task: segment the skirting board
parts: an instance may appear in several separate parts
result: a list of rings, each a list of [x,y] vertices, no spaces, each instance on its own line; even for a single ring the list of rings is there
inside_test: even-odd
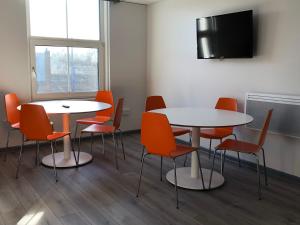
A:
[[[267,170],[268,174],[273,176],[274,177],[284,177],[288,179],[291,179],[297,182],[300,182],[300,177],[299,177],[285,173],[285,172],[280,171],[270,168],[267,167]],[[256,170],[256,164],[248,161],[244,160],[241,159],[242,166],[245,167],[252,168],[250,169]],[[229,161],[238,165],[238,159],[234,157],[226,155],[226,161]],[[124,131],[123,134],[136,134],[140,133],[140,130],[131,130],[127,131]],[[12,146],[14,147],[9,147],[7,151],[9,151],[11,152],[19,150],[19,146]],[[176,139],[177,143],[180,143],[189,145],[189,142],[184,141],[182,140]],[[206,153],[208,154],[209,153],[209,149],[201,147],[201,151]],[[0,148],[0,153],[5,152],[6,150],[6,148]],[[31,143],[27,145],[25,146],[32,146],[36,145],[33,143]],[[82,137],[82,139],[89,139],[89,137]],[[44,142],[46,143],[41,143],[41,145],[45,145],[48,143]],[[61,140],[57,142],[62,142],[62,140]]]

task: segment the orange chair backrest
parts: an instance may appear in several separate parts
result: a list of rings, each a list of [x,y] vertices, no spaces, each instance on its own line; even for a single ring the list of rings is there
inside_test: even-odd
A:
[[[166,116],[162,114],[149,112],[144,112],[142,116],[141,137],[141,142],[146,148],[148,153],[157,155],[166,156],[170,156],[170,153],[176,149],[176,145],[172,130],[168,120]]]
[[[121,128],[120,127],[121,121],[122,116],[123,108],[124,99],[122,98],[121,97],[118,101],[116,111],[113,122],[113,126],[117,129]]]
[[[166,108],[166,105],[162,96],[149,96],[148,98],[147,96],[145,110],[146,112],[149,111],[153,110],[158,109]]]
[[[270,123],[273,111],[273,109],[272,109],[270,110],[269,110],[265,121],[264,124],[263,128],[261,132],[259,140],[259,144],[258,144],[261,148],[264,145],[267,133]]]
[[[217,103],[215,107],[215,109],[227,110],[232,111],[237,111],[237,99],[224,97],[220,97],[217,102]],[[232,133],[233,131],[233,127],[226,127],[228,128],[224,128],[230,130]]]
[[[19,105],[19,100],[16,94],[14,93],[10,93],[5,95],[5,102],[6,112],[7,120],[10,124],[14,124],[20,122],[20,112],[17,108]]]
[[[20,129],[21,131],[25,136],[28,140],[47,140],[47,136],[53,133],[52,127],[50,123],[49,119],[43,107],[43,106],[31,104],[24,104],[21,106],[20,121]]]
[[[215,105],[215,109],[227,110],[232,111],[237,111],[237,99],[232,98],[220,97],[217,102],[216,107]]]
[[[96,95],[96,101],[101,102],[103,102],[112,105],[112,107],[108,109],[99,111],[97,112],[96,113],[97,116],[104,116],[111,117],[113,115],[114,111],[114,102],[113,95],[111,91],[98,91]]]

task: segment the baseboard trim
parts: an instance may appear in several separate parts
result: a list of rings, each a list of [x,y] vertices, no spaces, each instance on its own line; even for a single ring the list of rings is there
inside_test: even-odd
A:
[[[268,174],[273,176],[274,177],[285,177],[285,178],[294,180],[298,182],[300,182],[300,177],[293,175],[280,171],[267,167],[267,172]],[[247,167],[256,170],[256,165],[255,163],[244,160],[241,159],[241,164],[242,162],[243,167]],[[3,153],[6,151],[9,152],[14,152],[19,150],[19,146],[12,146],[7,149],[5,148],[0,148],[0,152]],[[230,162],[238,165],[238,159],[234,157],[226,155],[226,161],[230,161]],[[140,133],[140,130],[130,130],[126,131],[123,131],[124,134],[135,134]],[[180,139],[176,139],[177,143],[179,143],[189,145],[189,144],[190,143]],[[209,154],[209,149],[202,147],[201,146],[200,150],[206,153]],[[25,146],[31,147],[35,145],[34,143],[30,143]],[[45,142],[40,144],[42,145],[46,145],[49,143]],[[87,137],[82,137],[82,139],[89,139],[88,135]],[[58,143],[62,142],[62,140],[59,140]],[[74,140],[74,138],[71,139]]]
[[[7,148],[4,147],[0,148],[0,153],[11,152],[19,151],[20,146],[10,146]],[[140,133],[140,130],[130,130],[126,131],[123,131],[123,134],[133,134]],[[35,146],[35,143],[29,143],[24,145],[25,149],[24,149],[26,152],[26,147],[31,147]],[[41,146],[48,145],[50,144],[47,142],[41,142],[40,144]],[[85,137],[81,137],[81,139],[88,139],[91,137],[87,136],[83,136]],[[63,140],[61,139],[56,142],[59,143],[63,142]],[[111,134],[106,134],[103,136],[108,136]],[[94,137],[101,136],[99,135],[95,135]],[[72,139],[73,140],[74,140],[73,136]]]

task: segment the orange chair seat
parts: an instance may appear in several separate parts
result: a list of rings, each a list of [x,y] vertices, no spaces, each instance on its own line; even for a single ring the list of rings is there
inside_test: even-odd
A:
[[[70,134],[70,132],[53,132],[53,133],[47,136],[47,140],[50,141],[58,139],[66,136]]]
[[[172,131],[174,136],[179,136],[190,133],[190,130],[185,128],[182,128],[172,127]]]
[[[239,141],[231,139],[227,139],[215,148],[222,150],[227,150],[239,152],[248,153],[257,153],[260,149],[259,145],[242,141]]]
[[[20,129],[20,123],[19,122],[17,123],[11,124],[11,128],[16,129]]]
[[[204,138],[213,139],[221,139],[226,137],[230,135],[232,135],[232,129],[230,128],[212,128],[208,129],[201,129],[200,136],[200,137]]]
[[[196,150],[197,148],[192,147],[188,146],[182,145],[177,144],[176,146],[176,150],[171,152],[170,153],[170,157],[175,158],[179,156],[181,156],[192,152]]]
[[[96,117],[86,118],[76,120],[77,123],[82,124],[90,125],[93,124],[102,124],[111,120],[111,117],[105,116],[94,116]]]
[[[93,124],[82,130],[82,132],[95,133],[114,133],[116,129],[115,128],[114,126],[108,125],[103,125]]]

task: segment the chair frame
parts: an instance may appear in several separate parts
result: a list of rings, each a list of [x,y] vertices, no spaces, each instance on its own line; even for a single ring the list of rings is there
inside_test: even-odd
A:
[[[55,177],[55,181],[58,182],[58,176],[56,166],[55,158],[54,153],[58,152],[57,151],[56,145],[55,142],[57,140],[52,140],[47,142],[50,142],[52,158],[53,158],[53,168]],[[31,140],[23,138],[25,137],[23,133],[22,135],[22,142],[20,148],[20,152],[19,152],[17,168],[16,175],[16,180],[17,178],[18,180],[20,167],[22,163],[22,155],[24,147],[24,143],[28,141],[33,141]],[[38,141],[36,141],[37,148],[36,149],[36,157],[35,164],[36,166],[41,165],[40,156],[39,157],[40,149],[40,142]],[[71,145],[71,147],[76,164],[77,169],[78,167],[78,159],[80,158],[76,158],[76,156],[74,148],[72,141],[71,142],[70,140]],[[70,139],[71,140],[71,134],[66,135],[69,136]]]
[[[125,155],[125,151],[123,139],[123,133],[121,129],[120,129],[120,119],[119,124],[119,125],[116,125],[118,128],[113,132],[101,133],[103,132],[96,132],[101,135],[102,139],[102,148],[103,154],[105,154],[104,137],[105,134],[111,134],[113,139],[114,148],[114,152],[115,162],[116,169],[119,169],[117,156],[118,140],[118,135],[119,133],[121,145],[123,154],[123,158],[124,160],[126,159]],[[90,152],[92,153],[94,138],[94,132],[90,132],[83,130],[81,130],[79,138],[78,147],[78,157],[77,155],[78,159],[80,155],[80,148],[82,133],[90,133],[91,135],[90,137],[91,141]],[[114,124],[116,119],[118,119],[117,117],[117,113],[120,113],[120,117],[122,117],[123,105],[124,99],[122,98],[120,98],[117,104],[117,105],[113,121],[113,125],[111,126],[115,126],[115,124]]]
[[[211,188],[211,184],[213,173],[215,161],[215,159],[217,151],[224,151],[223,152],[223,154],[220,152],[221,155],[223,155],[223,161],[221,161],[221,173],[223,176],[224,170],[224,166],[225,162],[226,152],[228,150],[223,150],[215,149],[214,152],[212,165],[209,182],[209,189]],[[258,184],[258,199],[261,200],[261,187],[260,168],[260,164],[259,155],[255,153],[246,153],[244,154],[252,155],[255,157],[256,161]],[[265,185],[268,186],[268,182],[266,165],[265,158],[265,152],[263,147],[261,147],[261,149],[263,153],[263,165],[264,169]]]
[[[176,198],[176,208],[179,208],[178,192],[177,173],[177,168],[176,159],[179,157],[184,156],[193,152],[196,152],[197,157],[202,181],[203,189],[205,189],[203,174],[199,154],[199,148],[192,147],[185,145],[180,145],[176,144],[175,136],[172,131],[172,128],[166,116],[162,114],[149,112],[144,112],[142,118],[141,138],[141,142],[143,146],[143,150],[147,148],[147,153],[143,155],[141,163],[141,167],[136,196],[138,199],[139,195],[145,158],[150,155],[160,156],[160,179],[162,182],[162,168],[163,158],[168,158],[173,160],[174,176],[174,182]]]
[[[260,166],[260,162],[258,152],[262,151],[265,181],[265,185],[268,186],[267,170],[266,166],[265,155],[265,151],[263,147],[268,129],[272,115],[273,111],[273,109],[268,110],[268,114],[263,126],[259,139],[259,143],[257,145],[257,151],[255,152],[246,152],[238,151],[227,149],[218,149],[219,146],[215,148],[212,165],[210,176],[209,184],[209,188],[210,190],[214,167],[215,159],[217,151],[223,151],[223,155],[221,152],[220,154],[224,156],[220,158],[224,158],[224,159],[221,163],[221,173],[223,176],[224,171],[224,167],[226,154],[226,151],[234,151],[239,153],[240,152],[245,154],[252,155],[255,157],[256,161],[257,172],[258,184],[258,199],[261,200],[261,189]]]
[[[118,163],[117,156],[118,140],[120,138],[121,145],[122,147],[123,157],[124,161],[126,159],[125,152],[124,144],[123,139],[123,133],[121,129],[117,129],[115,132],[109,133],[98,133],[101,135],[102,141],[102,154],[105,155],[105,141],[104,135],[107,134],[111,134],[113,139],[114,150],[115,164],[116,168],[119,169]],[[80,149],[82,134],[85,133],[89,133],[87,132],[81,131],[80,133],[78,145],[78,153],[77,157],[79,158],[81,150],[81,147]],[[91,140],[90,149],[91,155],[93,152],[94,135],[95,134],[91,132],[90,139]],[[118,133],[120,137],[118,139],[118,134],[117,136]]]
[[[199,149],[195,149],[194,151],[175,157],[166,157],[160,156],[161,158],[160,177],[160,181],[162,181],[162,162],[163,158],[171,158],[173,162],[174,176],[174,180],[176,203],[176,208],[179,209],[179,200],[178,193],[177,176],[177,168],[176,159],[179,157],[189,154],[193,152],[197,152],[197,156],[199,167],[201,178],[202,182],[203,190],[205,190],[205,186],[203,176],[202,168],[200,159],[199,154]],[[138,186],[136,197],[138,198],[139,196],[141,183],[143,172],[144,162],[146,157],[151,155],[155,155],[156,154],[146,153],[145,153],[142,158],[141,165],[140,173],[139,177]]]

